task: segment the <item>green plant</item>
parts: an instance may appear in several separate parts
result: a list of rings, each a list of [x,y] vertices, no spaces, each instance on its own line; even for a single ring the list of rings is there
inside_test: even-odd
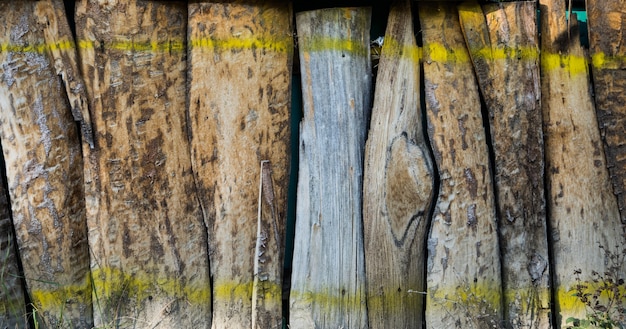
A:
[[[615,329],[613,328],[626,329],[626,306],[624,303],[626,299],[626,286],[624,278],[621,277],[625,262],[626,254],[626,247],[620,252],[614,252],[605,248],[600,246],[605,255],[609,266],[603,274],[596,271],[592,271],[592,279],[590,283],[581,281],[581,270],[574,271],[577,283],[573,294],[578,300],[584,304],[587,310],[586,319],[581,319],[571,317],[566,320],[567,329],[590,328]],[[619,251],[619,246],[615,248]]]

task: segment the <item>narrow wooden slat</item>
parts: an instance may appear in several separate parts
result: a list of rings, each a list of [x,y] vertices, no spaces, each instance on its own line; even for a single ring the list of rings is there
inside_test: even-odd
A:
[[[426,318],[426,328],[491,328],[502,321],[500,267],[493,189],[490,175],[487,144],[483,126],[479,96],[468,52],[465,46],[456,7],[448,4],[419,4],[419,11],[424,43],[424,73],[429,135],[440,177],[440,187],[428,242]]]
[[[94,130],[94,149],[84,142],[86,199],[94,286],[94,309],[96,326],[130,328],[209,328],[211,316],[211,296],[206,231],[193,177],[185,116],[186,100],[186,5],[181,3],[126,0],[111,1],[83,0],[76,3],[76,23],[82,73],[87,87]]]
[[[587,6],[590,48],[592,59],[593,77],[595,96],[595,102],[599,124],[605,145],[605,151],[609,172],[620,210],[622,223],[626,225],[626,44],[626,36],[623,32],[626,28],[626,2],[616,0],[587,0]]]
[[[599,246],[612,250],[621,240],[621,226],[616,199],[612,191],[596,117],[590,93],[588,63],[579,42],[578,26],[574,16],[570,24],[572,29],[568,31],[563,0],[541,0],[541,55],[542,107],[544,123],[547,193],[553,256],[553,285],[557,327],[563,326],[569,317],[584,319],[588,311],[572,291],[578,283],[574,274],[575,270],[581,270],[580,283],[589,285],[590,289],[598,288],[592,281],[594,271],[603,274],[611,263]]]
[[[423,135],[419,92],[419,54],[414,33],[410,0],[395,1],[391,7],[379,64],[371,123],[365,153],[363,196],[363,211],[369,328],[422,328],[424,278],[425,244],[428,217],[433,197],[433,167]]]
[[[369,54],[369,35],[371,8],[334,8],[297,13],[296,17],[303,89],[304,116],[301,125],[296,229],[290,302],[290,324],[292,328],[367,328],[363,233],[361,210],[363,156],[371,92],[371,66]]]
[[[505,322],[509,328],[550,328],[550,310],[549,263],[543,176],[544,170],[542,119],[540,103],[539,56],[536,20],[536,5],[532,2],[516,2],[486,5],[481,8],[476,1],[459,6],[461,24],[482,93],[488,110],[493,149],[495,154],[495,180],[500,218],[499,225]]]
[[[5,179],[3,174],[0,174],[0,283],[0,326],[3,328],[27,328],[25,297],[25,289],[18,265],[18,255],[16,255],[16,243],[11,216],[11,206],[8,199],[8,195],[5,185]]]
[[[79,138],[63,86],[59,77],[52,49],[72,37],[57,29],[58,20],[65,19],[64,13],[56,17],[52,1],[3,1],[0,5],[4,23],[0,27],[0,133],[6,167],[10,198],[18,244],[29,294],[44,326],[54,328],[84,328],[93,326],[91,303],[91,285],[89,279],[89,259],[82,172],[82,161]]]
[[[293,51],[292,28],[292,11],[288,1],[253,1],[203,1],[189,4],[190,88],[189,94],[190,104],[189,111],[193,167],[208,228],[213,285],[213,328],[251,328],[253,313],[256,328],[280,328],[282,316],[282,285],[284,230],[288,181],[289,149],[289,127],[291,70]],[[267,188],[272,180],[273,192],[263,190],[263,208],[261,214],[261,236],[257,235],[258,181],[263,178]],[[271,172],[261,176],[259,168],[260,161],[269,161]],[[261,273],[254,273],[254,259],[262,262]],[[256,253],[255,249],[258,239],[263,239],[264,249]]]

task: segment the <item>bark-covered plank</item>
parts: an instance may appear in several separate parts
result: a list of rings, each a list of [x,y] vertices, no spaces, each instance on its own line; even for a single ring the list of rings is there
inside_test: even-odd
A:
[[[508,328],[550,328],[550,308],[549,263],[543,176],[544,165],[542,121],[540,102],[539,57],[536,21],[536,6],[534,2],[516,2],[486,5],[481,8],[477,2],[463,4],[459,8],[461,23],[482,94],[488,110],[492,145],[495,156],[495,179],[497,202],[500,217],[499,226],[505,320]]]
[[[258,328],[275,328],[280,326],[282,315],[282,284],[284,228],[289,170],[289,134],[291,69],[293,52],[292,25],[292,11],[289,3],[284,1],[204,1],[189,4],[190,87],[189,94],[190,101],[189,110],[193,167],[208,228],[213,286],[213,328],[251,328],[253,312],[255,324]],[[263,161],[269,161],[273,191],[273,206],[263,207],[261,237],[257,233],[258,183],[261,178],[259,165]],[[262,273],[254,273],[254,260],[262,256]],[[255,252],[257,239],[262,239],[265,249]],[[272,198],[268,190],[262,197]],[[255,275],[259,279],[254,287]]]
[[[185,45],[187,26],[186,5],[181,3],[125,0],[111,1],[82,0],[76,3],[76,22],[82,72],[89,96],[90,113],[94,129],[94,149],[84,142],[86,199],[94,286],[94,309],[96,326],[111,326],[143,328],[209,328],[211,316],[211,298],[206,230],[192,172],[185,111],[186,105],[186,58]]]
[[[572,17],[569,30],[565,17],[565,3],[559,0],[541,0],[541,54],[542,108],[544,124],[548,215],[553,259],[552,266],[557,328],[562,326],[569,317],[584,319],[587,313],[584,304],[575,296],[573,290],[578,283],[574,271],[580,270],[580,283],[589,285],[590,289],[598,288],[592,281],[594,271],[603,274],[611,263],[599,245],[611,250],[622,245],[622,232],[616,198],[612,191],[600,134],[590,92],[588,63],[580,43],[576,18]]]
[[[447,4],[418,4],[424,44],[424,71],[428,132],[440,177],[440,184],[427,245],[428,250],[427,271],[426,328],[486,328],[499,325],[502,319],[500,265],[493,188],[489,167],[489,160],[478,89],[467,49],[463,38],[456,6]]]
[[[371,65],[369,53],[370,8],[334,8],[297,13],[296,17],[302,79],[304,114],[300,129],[299,170],[295,241],[290,302],[290,324],[292,328],[367,328],[367,324],[362,216],[362,191],[363,157],[371,93]]]
[[[605,153],[614,192],[617,196],[618,205],[621,215],[622,224],[626,224],[626,33],[626,2],[617,0],[586,0],[587,7],[590,50],[592,59],[593,77],[595,96],[595,106],[603,140],[605,144]]]
[[[28,327],[26,315],[25,294],[25,288],[23,284],[22,275],[19,270],[18,261],[18,256],[16,253],[16,243],[11,215],[11,206],[9,202],[5,182],[4,173],[0,174],[0,283],[0,326],[3,328],[24,328]]]
[[[433,167],[422,129],[422,114],[420,103],[420,74],[419,52],[414,34],[411,4],[410,0],[398,0],[391,7],[379,64],[371,123],[365,153],[363,192],[363,212],[369,328],[422,328],[423,307],[425,244],[428,217],[433,197]]]
[[[92,326],[91,285],[89,279],[89,259],[82,170],[83,164],[78,134],[61,80],[57,70],[53,50],[72,38],[56,28],[56,21],[66,18],[64,14],[57,17],[50,15],[53,3],[49,1],[2,1],[0,5],[3,20],[0,31],[0,135],[5,162],[13,219],[28,292],[44,326],[55,328],[83,328]]]

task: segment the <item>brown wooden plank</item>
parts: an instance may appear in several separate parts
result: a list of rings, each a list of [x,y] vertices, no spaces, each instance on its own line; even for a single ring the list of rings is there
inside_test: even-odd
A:
[[[423,309],[425,247],[429,211],[434,197],[432,160],[424,140],[420,103],[419,52],[414,34],[410,0],[399,0],[391,6],[379,64],[371,123],[365,153],[363,196],[363,212],[369,328],[421,328]]]
[[[193,177],[185,116],[186,100],[186,5],[181,3],[148,1],[121,0],[113,2],[90,0],[77,1],[76,24],[79,42],[81,69],[89,95],[90,113],[94,128],[94,150],[84,143],[86,199],[94,286],[94,309],[96,326],[112,326],[130,328],[209,328],[211,316],[211,296],[206,231]]]
[[[301,124],[298,190],[295,239],[290,306],[290,323],[293,328],[367,328],[367,324],[362,216],[362,190],[363,158],[371,91],[371,65],[369,53],[370,8],[335,8],[302,12],[296,15],[302,79],[304,114]]]
[[[626,44],[626,36],[624,32],[626,28],[626,2],[614,0],[587,0],[587,6],[590,48],[592,59],[593,77],[597,115],[605,148],[606,157],[614,192],[617,196],[618,205],[620,210],[622,223],[626,225]]]
[[[502,318],[500,272],[500,265],[493,188],[489,168],[487,143],[483,127],[479,94],[468,52],[465,46],[456,7],[448,4],[419,4],[419,12],[424,44],[424,74],[429,135],[440,177],[440,184],[428,242],[426,317],[426,328],[488,328],[501,325]]]
[[[54,17],[52,1],[2,1],[0,7],[5,22],[0,27],[0,118],[0,134],[5,162],[14,224],[28,290],[43,326],[55,328],[84,328],[93,326],[91,303],[91,285],[89,279],[89,258],[82,171],[82,161],[79,138],[61,80],[58,75],[52,50],[72,38],[56,28],[59,19],[65,19],[65,14]]]
[[[8,195],[5,185],[5,181],[4,174],[0,174],[0,283],[0,326],[3,328],[27,328],[28,326],[26,315],[25,294],[25,288],[23,284],[22,275],[19,270],[18,264],[19,258],[16,252],[16,243],[11,214],[11,206],[8,199]]]
[[[569,317],[584,319],[588,312],[572,291],[578,283],[574,274],[575,270],[581,270],[580,280],[592,289],[596,288],[593,282],[593,271],[604,273],[610,264],[606,254],[600,249],[599,245],[612,249],[621,243],[622,230],[616,199],[612,191],[596,117],[590,93],[588,63],[580,44],[577,21],[572,17],[570,31],[565,18],[565,3],[559,0],[541,0],[541,55],[542,106],[544,126],[548,212],[550,222],[553,259],[552,267],[557,327],[563,326]]]
[[[550,328],[550,278],[543,176],[544,170],[542,119],[540,103],[539,56],[536,20],[536,5],[532,2],[514,2],[481,6],[476,2],[467,2],[459,7],[461,23],[482,94],[488,110],[493,149],[495,154],[495,181],[500,219],[499,224],[505,323],[508,328]]]
[[[282,284],[284,225],[288,184],[289,146],[290,85],[293,51],[292,28],[292,11],[288,1],[254,1],[211,1],[197,2],[189,4],[190,84],[190,106],[189,111],[193,167],[201,194],[201,200],[208,226],[213,286],[213,328],[251,328],[253,312],[256,328],[275,328],[280,326],[282,314]],[[263,207],[261,214],[262,228],[272,227],[257,234],[258,183],[261,178],[259,164],[267,160],[271,166],[271,179],[266,178],[266,182],[273,181],[273,207]],[[264,263],[255,285],[254,260],[260,257]],[[255,250],[257,239],[263,239],[264,249],[261,256]],[[264,191],[262,198],[272,198],[268,191]]]

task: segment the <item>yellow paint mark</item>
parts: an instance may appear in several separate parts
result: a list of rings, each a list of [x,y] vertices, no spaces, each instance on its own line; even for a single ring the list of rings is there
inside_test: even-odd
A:
[[[396,57],[403,59],[407,59],[413,62],[418,63],[422,60],[422,48],[417,46],[414,44],[402,44],[395,39],[388,36],[386,36],[383,43],[382,52],[383,56]]]
[[[292,290],[290,294],[290,298],[300,304],[311,305],[316,309],[322,311],[336,312],[337,309],[346,310],[357,310],[366,306],[366,295],[361,291],[343,293],[341,289],[331,290],[326,289],[318,292],[309,291],[305,292]]]
[[[469,62],[469,55],[466,48],[451,49],[442,44],[438,43],[429,43],[424,50],[424,61],[432,61],[440,63],[465,63]]]
[[[191,49],[198,49],[196,48],[205,49],[236,50],[244,50],[255,49],[272,51],[282,53],[291,53],[293,50],[293,42],[291,38],[285,38],[281,39],[277,38],[261,39],[262,38],[244,39],[235,38],[227,39],[221,39],[203,38],[201,39],[195,39],[191,41]]]
[[[312,39],[300,42],[300,46],[304,52],[336,51],[345,52],[364,56],[368,54],[369,50],[369,45],[365,45],[361,42],[350,40],[345,39],[327,38],[312,38]]]
[[[436,290],[427,292],[427,298],[428,302],[439,307],[450,308],[461,305],[465,309],[469,311],[481,309],[488,309],[497,312],[501,304],[501,292],[499,284],[491,283],[492,284],[485,283],[481,284],[472,284],[453,288],[439,287]]]
[[[542,53],[541,58],[541,66],[543,70],[549,71],[553,71],[558,69],[567,71],[571,76],[582,74],[586,74],[588,69],[588,62],[586,58],[582,56],[574,55],[570,55],[552,54]]]
[[[33,290],[31,293],[31,297],[34,304],[41,310],[54,310],[63,309],[66,303],[69,302],[86,305],[87,304],[91,304],[91,284],[88,278],[85,278],[83,285],[67,285],[63,286],[52,284],[50,285],[50,289],[45,289]]]
[[[555,302],[561,313],[574,313],[581,310],[584,310],[585,306],[584,304],[576,294],[575,286],[570,289],[564,288],[557,289],[556,300]],[[601,282],[585,282],[584,281],[579,283],[588,287],[582,292],[592,294],[598,289],[602,290],[602,292],[599,297],[600,304],[606,305],[609,297],[609,291],[603,290],[603,283]],[[626,296],[626,287],[622,285],[619,288],[619,292],[621,296]],[[590,295],[589,299],[593,298]]]

